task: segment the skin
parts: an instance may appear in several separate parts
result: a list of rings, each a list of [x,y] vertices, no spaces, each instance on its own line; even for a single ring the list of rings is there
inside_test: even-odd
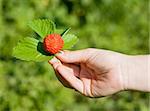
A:
[[[111,51],[98,49],[93,49],[89,48],[91,49],[87,49],[75,51],[64,51],[58,54],[51,60],[49,62],[53,67],[56,73],[56,75],[59,80],[64,86],[69,88],[74,89],[84,95],[90,97],[99,97],[111,95],[118,92],[126,90],[136,90],[141,91],[150,92],[150,88],[148,84],[148,58],[150,58],[150,56],[131,56]]]

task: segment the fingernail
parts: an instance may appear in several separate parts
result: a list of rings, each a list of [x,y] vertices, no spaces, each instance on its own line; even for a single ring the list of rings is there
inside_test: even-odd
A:
[[[59,62],[57,58],[56,60],[55,56],[53,59],[49,60],[50,65],[51,64],[55,64],[53,63]]]
[[[65,54],[63,53],[65,52],[61,51],[60,52],[56,54],[56,56],[61,55]]]

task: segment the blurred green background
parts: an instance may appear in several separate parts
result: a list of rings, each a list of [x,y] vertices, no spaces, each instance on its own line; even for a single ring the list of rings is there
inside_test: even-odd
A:
[[[0,0],[0,111],[148,111],[148,93],[130,92],[128,91],[119,93],[109,97],[105,97],[100,99],[92,99],[84,97],[77,93],[69,89],[63,87],[56,78],[52,68],[47,62],[43,63],[26,62],[16,59],[11,56],[12,49],[20,39],[27,36],[34,35],[33,31],[27,26],[27,22],[34,19],[39,18],[49,18],[56,23],[58,28],[65,28],[70,27],[72,28],[71,32],[76,34],[80,39],[80,40],[73,50],[86,48],[90,47],[107,49],[116,51],[128,54],[149,54],[148,45],[148,0]]]

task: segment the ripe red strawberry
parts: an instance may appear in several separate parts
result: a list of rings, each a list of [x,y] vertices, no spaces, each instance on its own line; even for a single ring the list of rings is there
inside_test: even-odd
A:
[[[51,34],[47,35],[44,39],[44,48],[46,52],[50,52],[51,54],[55,54],[61,50],[63,48],[64,42],[62,38],[59,34]]]

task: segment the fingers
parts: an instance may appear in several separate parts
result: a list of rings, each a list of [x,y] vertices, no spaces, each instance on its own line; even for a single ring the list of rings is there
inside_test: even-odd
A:
[[[52,60],[48,61],[53,67],[55,72],[55,74],[58,79],[64,86],[68,88],[72,88],[66,80],[59,74],[57,70],[56,70],[59,65],[63,65],[62,64],[58,59],[54,57]]]
[[[70,85],[59,73],[55,70],[56,77],[58,78],[58,79],[63,85],[64,86],[68,88],[74,89],[72,88],[74,87],[70,86]]]
[[[63,63],[63,65],[67,66],[67,67],[71,69],[69,70],[72,70],[74,74],[74,76],[78,77],[79,79],[80,74],[79,76],[80,70],[80,66],[75,64],[69,64]]]
[[[75,76],[72,71],[68,69],[69,68],[63,65],[59,66],[58,66],[56,70],[58,71],[67,82],[69,82],[70,85],[78,91],[82,93],[83,93],[83,85],[82,81]]]
[[[56,57],[62,61],[62,62],[69,63],[75,63],[84,62],[88,59],[89,55],[89,53],[85,50],[80,50],[76,51],[63,51],[63,52],[56,55]]]
[[[68,70],[72,71],[73,74],[77,77],[79,77],[80,66],[78,65],[73,64],[69,64],[63,63],[63,65],[67,66],[68,68]],[[58,69],[56,68],[60,65],[62,65],[61,61],[60,63],[60,59],[59,61],[55,56],[53,59],[48,62],[55,68],[53,69]],[[57,70],[55,70],[55,71],[56,71]]]
[[[50,61],[49,61],[52,65],[54,68],[56,72],[57,72],[59,73],[55,76],[59,76],[57,77],[61,79],[60,80],[64,85],[65,86],[67,85],[65,84],[66,82],[68,86],[69,83],[69,85],[77,90],[77,91],[82,92],[83,92],[83,85],[82,81],[77,78],[78,74],[79,70],[78,72],[77,70],[78,70],[80,69],[77,69],[77,67],[70,65],[72,66],[69,67],[64,65],[58,60],[58,59],[54,58]],[[70,68],[71,67],[75,67],[76,68],[76,72],[75,71]],[[77,74],[75,76],[75,72]]]
[[[91,83],[92,83],[91,79],[92,81],[92,77],[91,74],[93,73],[89,73],[88,70],[81,70],[81,72],[79,73],[81,73],[80,77],[83,82],[84,86],[83,94],[90,97],[93,97]],[[81,69],[86,69],[86,66],[83,64],[81,64]]]
[[[52,65],[54,69],[57,69],[58,66],[63,64],[55,57],[49,61],[48,62]]]

